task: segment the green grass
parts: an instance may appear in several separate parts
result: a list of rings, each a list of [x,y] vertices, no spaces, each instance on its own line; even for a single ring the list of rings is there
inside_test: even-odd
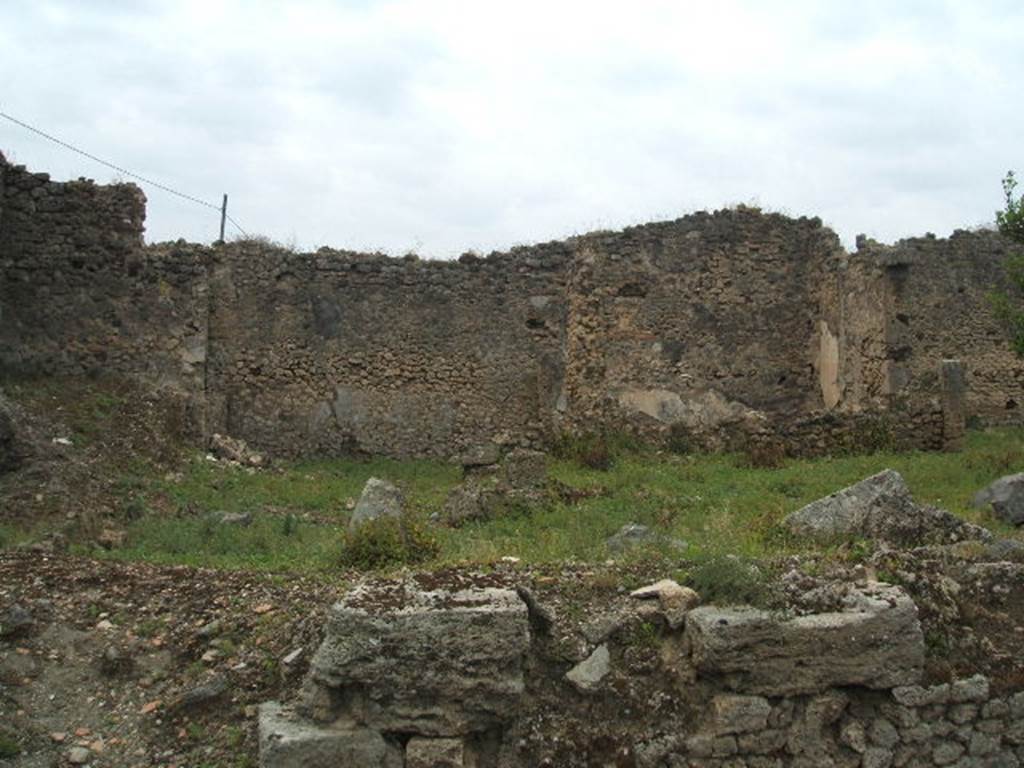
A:
[[[1015,535],[1013,529],[970,507],[971,495],[999,476],[1024,469],[1024,429],[1003,429],[971,432],[963,452],[951,454],[918,452],[787,461],[778,469],[749,468],[735,455],[686,455],[627,452],[619,455],[610,471],[589,470],[568,459],[551,460],[550,476],[568,485],[601,491],[573,505],[555,501],[507,518],[469,524],[460,529],[438,528],[439,555],[427,565],[460,562],[488,563],[509,554],[532,564],[571,560],[595,562],[609,558],[604,540],[629,521],[651,525],[667,536],[690,542],[688,555],[699,560],[731,553],[747,559],[797,551],[808,546],[780,534],[777,523],[789,512],[887,467],[901,471],[918,501],[941,506],[1004,535]],[[316,572],[337,572],[348,500],[357,498],[365,481],[373,475],[403,485],[414,512],[422,517],[441,507],[449,490],[459,481],[459,468],[441,462],[380,460],[366,461],[342,460],[309,462],[253,473],[195,458],[178,479],[130,477],[122,486],[150,512],[128,526],[128,545],[103,556],[220,567]],[[255,522],[246,528],[211,523],[209,512],[252,511]]]

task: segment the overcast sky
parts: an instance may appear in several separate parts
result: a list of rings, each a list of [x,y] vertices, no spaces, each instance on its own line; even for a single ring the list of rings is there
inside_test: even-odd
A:
[[[0,109],[130,170],[213,202],[228,192],[231,213],[246,230],[307,249],[322,245],[450,257],[472,248],[482,252],[742,203],[795,215],[818,215],[850,245],[858,232],[887,241],[930,231],[940,235],[990,222],[1001,201],[1000,180],[1008,168],[1024,169],[1024,3],[1008,2],[799,2],[534,0],[415,0],[306,3],[5,0],[0,8]],[[0,119],[0,148],[10,159],[62,179],[85,176],[109,183],[114,173]],[[147,240],[186,239],[207,242],[216,237],[217,213],[148,188]]]

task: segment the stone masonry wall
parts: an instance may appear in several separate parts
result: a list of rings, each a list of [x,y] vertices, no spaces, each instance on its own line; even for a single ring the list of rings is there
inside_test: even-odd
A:
[[[3,206],[0,221],[0,371],[9,374],[71,376],[110,373],[135,375],[155,385],[170,385],[199,396],[205,387],[202,366],[206,345],[205,249],[185,246],[142,247],[145,195],[132,184],[100,186],[86,180],[60,183],[17,166],[6,165],[0,155]]]
[[[892,399],[919,400],[933,393],[939,371],[934,361],[946,358],[957,358],[965,363],[968,379],[967,412],[987,423],[1019,423],[1024,402],[1024,362],[1009,350],[1005,331],[993,317],[988,296],[994,288],[1006,286],[1003,264],[1011,246],[995,232],[957,232],[949,239],[927,237],[904,240],[890,247],[867,242],[861,256],[875,276],[887,304],[882,332],[885,352],[880,390]]]
[[[647,427],[680,425],[692,432],[705,433],[748,419],[752,410],[780,421],[823,408],[816,361],[821,284],[825,274],[843,253],[836,236],[816,219],[798,219],[742,208],[628,229],[622,232],[590,234],[575,240],[566,362],[566,399],[571,421],[578,427],[604,422],[616,427],[631,421]]]
[[[523,253],[441,262],[327,251],[304,255],[234,247],[218,257],[211,282],[211,353],[207,384],[212,408],[228,431],[278,453],[336,453],[352,449],[377,454],[448,456],[463,446],[490,441],[524,444],[538,443],[545,434],[561,385],[561,349],[565,308],[563,278],[569,249],[562,242],[525,249]]]
[[[1008,245],[992,233],[906,241],[889,248],[868,242],[850,256],[818,219],[795,219],[744,208],[669,221],[446,262],[332,251],[296,254],[253,241],[209,248],[183,243],[142,245],[145,198],[135,185],[100,186],[85,180],[60,183],[0,160],[0,364],[3,372],[71,376],[101,372],[134,376],[188,395],[204,431],[228,431],[278,455],[321,455],[355,451],[375,454],[447,456],[482,442],[536,446],[565,431],[629,430],[656,440],[682,429],[698,447],[742,447],[751,440],[780,439],[792,453],[818,452],[857,437],[869,414],[885,414],[891,429],[915,445],[934,447],[956,440],[943,420],[939,370],[942,358],[957,357],[966,363],[967,415],[998,423],[1019,418],[1024,372],[987,309],[985,294],[1000,278],[999,263]]]

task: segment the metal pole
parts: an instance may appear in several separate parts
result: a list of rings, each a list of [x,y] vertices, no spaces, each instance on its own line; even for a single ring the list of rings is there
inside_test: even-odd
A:
[[[224,242],[225,234],[226,210],[227,210],[228,195],[224,193],[221,211],[220,234],[219,240],[222,244]]]

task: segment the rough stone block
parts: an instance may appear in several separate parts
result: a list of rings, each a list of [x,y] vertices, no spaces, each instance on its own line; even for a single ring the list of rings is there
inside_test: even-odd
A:
[[[465,768],[465,755],[464,744],[461,739],[439,739],[413,738],[407,743],[405,757],[405,768]]]
[[[367,728],[349,727],[322,727],[305,720],[276,702],[268,702],[261,705],[259,711],[259,743],[261,768],[402,768],[402,756],[399,748],[388,744],[379,732]]]
[[[714,697],[711,704],[713,719],[713,728],[717,734],[742,733],[761,730],[766,728],[771,707],[767,700],[759,696],[750,696],[724,694]]]
[[[901,588],[875,583],[846,595],[841,611],[786,618],[749,607],[730,608],[700,607],[688,613],[686,631],[696,668],[702,677],[719,677],[733,690],[754,694],[777,696],[817,692],[833,686],[859,685],[880,690],[919,681],[924,665],[924,642],[915,604]]]
[[[815,501],[785,517],[782,524],[794,534],[823,542],[860,537],[909,546],[931,543],[950,543],[966,540],[989,540],[993,536],[986,529],[964,522],[948,511],[916,504],[902,476],[894,470],[887,469],[828,496]]]
[[[527,607],[514,591],[483,587],[425,589],[412,580],[400,582],[376,582],[357,587],[331,609],[323,642],[313,659],[304,691],[303,708],[322,719],[344,716],[385,732],[401,732],[429,736],[450,736],[486,730],[514,716],[524,687],[522,663],[530,642]]]
[[[404,506],[404,500],[402,492],[395,486],[388,482],[377,478],[370,478],[366,483],[348,524],[349,531],[354,531],[364,524],[371,521],[384,518],[402,518]]]

